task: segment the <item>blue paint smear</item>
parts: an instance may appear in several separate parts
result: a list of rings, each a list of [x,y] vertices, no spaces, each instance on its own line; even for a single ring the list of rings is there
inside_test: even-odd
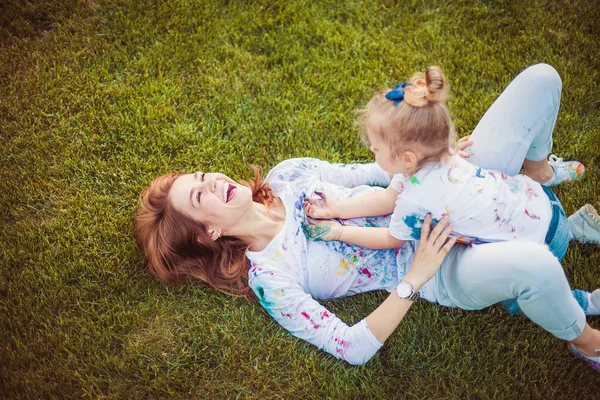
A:
[[[268,310],[274,304],[271,302],[266,300],[264,290],[262,286],[258,286],[256,289],[256,293],[258,294],[258,298],[260,303],[264,308]]]
[[[416,239],[414,240],[419,240],[421,235],[421,228],[424,221],[424,218],[417,214],[411,214],[413,215],[408,215],[403,218],[405,223],[411,230],[411,238]],[[432,221],[430,226],[432,230],[440,220],[432,217]]]
[[[303,203],[306,196],[305,192],[304,194],[303,192],[298,198],[294,205],[295,210],[301,212],[302,210]]]

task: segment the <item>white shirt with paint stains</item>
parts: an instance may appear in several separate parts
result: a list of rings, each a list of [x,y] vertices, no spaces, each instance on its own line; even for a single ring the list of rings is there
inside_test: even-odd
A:
[[[283,230],[260,252],[247,251],[246,255],[250,261],[249,284],[268,313],[282,326],[294,335],[352,364],[363,364],[371,358],[382,345],[371,332],[364,319],[352,326],[348,325],[314,299],[330,299],[380,289],[392,291],[412,261],[415,242],[409,241],[401,249],[377,250],[360,247],[337,241],[317,242],[306,239],[301,225],[306,217],[301,207],[305,196],[313,196],[315,190],[324,190],[336,200],[360,196],[389,185],[391,178],[377,164],[332,164],[316,159],[303,158],[284,161],[271,170],[266,179],[285,206],[286,218]],[[390,216],[345,220],[345,224],[354,224],[362,226],[388,227]],[[422,290],[422,296],[431,301],[435,301],[431,280]]]
[[[550,200],[539,183],[524,175],[509,176],[501,172],[482,169],[471,164],[456,154],[446,161],[429,164],[411,177],[399,173],[393,177],[391,185],[399,193],[389,227],[391,235],[401,240],[419,239],[422,222],[427,213],[431,213],[435,222],[448,213],[454,226],[454,231],[462,243],[475,244],[499,241],[522,240],[544,243],[552,215]]]

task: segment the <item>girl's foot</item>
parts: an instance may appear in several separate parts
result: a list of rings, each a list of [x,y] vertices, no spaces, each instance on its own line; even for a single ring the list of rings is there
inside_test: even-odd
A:
[[[554,173],[551,179],[543,184],[548,187],[555,186],[561,183],[579,178],[585,171],[584,165],[578,161],[565,161],[553,154],[551,154],[548,160],[548,164],[554,169]]]
[[[599,355],[597,356],[587,356],[578,351],[574,344],[570,342],[568,342],[568,347],[571,353],[575,355],[576,357],[581,359],[587,363],[595,370],[596,370],[600,371],[600,348],[595,350]]]
[[[600,309],[600,288],[593,291],[590,297],[591,302],[599,311]]]
[[[592,205],[586,204],[575,213],[568,218],[568,223],[569,229],[575,240],[584,243],[594,243],[600,246],[600,216]]]

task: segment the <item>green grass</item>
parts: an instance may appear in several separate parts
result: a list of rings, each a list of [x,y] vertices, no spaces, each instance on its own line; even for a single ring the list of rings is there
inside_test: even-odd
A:
[[[557,154],[582,160],[589,169],[582,181],[563,185],[557,191],[568,213],[587,202],[599,207],[600,169],[600,12],[594,1],[379,1],[279,1],[248,1],[152,0],[40,1],[10,2],[0,10],[0,282],[0,397],[19,398],[536,398],[597,399],[600,377],[568,354],[564,344],[522,317],[509,316],[496,306],[478,313],[447,309],[424,303],[416,304],[398,330],[366,367],[352,367],[295,338],[278,326],[260,307],[223,295],[195,281],[167,287],[149,275],[131,237],[130,218],[139,192],[154,176],[171,171],[218,170],[236,179],[249,179],[251,162],[267,170],[288,157],[311,156],[342,162],[371,160],[353,125],[353,110],[365,104],[376,88],[387,87],[432,64],[441,65],[452,83],[450,106],[460,135],[468,134],[499,93],[520,70],[538,61],[553,64],[564,80],[563,101],[554,137]],[[572,285],[589,290],[600,286],[600,253],[595,246],[572,244],[563,265]],[[351,324],[362,319],[384,299],[384,292],[325,302],[332,310]],[[592,326],[600,327],[599,318],[589,318]]]

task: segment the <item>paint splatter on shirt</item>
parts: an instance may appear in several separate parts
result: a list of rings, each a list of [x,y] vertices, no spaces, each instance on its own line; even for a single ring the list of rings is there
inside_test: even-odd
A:
[[[348,325],[314,299],[330,299],[375,290],[393,290],[413,258],[415,242],[408,242],[400,249],[374,250],[335,241],[319,242],[307,240],[301,226],[306,217],[302,209],[303,198],[314,195],[314,190],[325,190],[332,198],[341,199],[363,195],[389,185],[391,177],[375,164],[357,164],[349,165],[331,164],[320,160],[303,158],[283,161],[268,174],[267,179],[277,196],[281,198],[286,209],[286,220],[282,231],[260,252],[247,251],[247,256],[251,263],[249,274],[249,284],[256,294],[261,304],[278,323],[294,335],[311,343],[335,356],[354,364],[362,364],[372,357],[382,345],[370,331],[364,320],[352,326]],[[358,218],[343,221],[349,225],[388,227],[389,217]],[[434,301],[434,296],[426,295],[429,300]]]
[[[524,175],[509,176],[501,172],[481,169],[456,155],[445,162],[429,164],[410,178],[402,174],[393,176],[391,185],[398,193],[396,204],[390,223],[390,234],[401,240],[419,239],[422,223],[427,213],[431,213],[434,223],[445,215],[449,215],[454,227],[454,235],[459,237],[459,242],[466,244],[477,244],[513,240],[528,240],[543,244],[549,226],[552,214],[549,197],[543,192],[541,185]]]

